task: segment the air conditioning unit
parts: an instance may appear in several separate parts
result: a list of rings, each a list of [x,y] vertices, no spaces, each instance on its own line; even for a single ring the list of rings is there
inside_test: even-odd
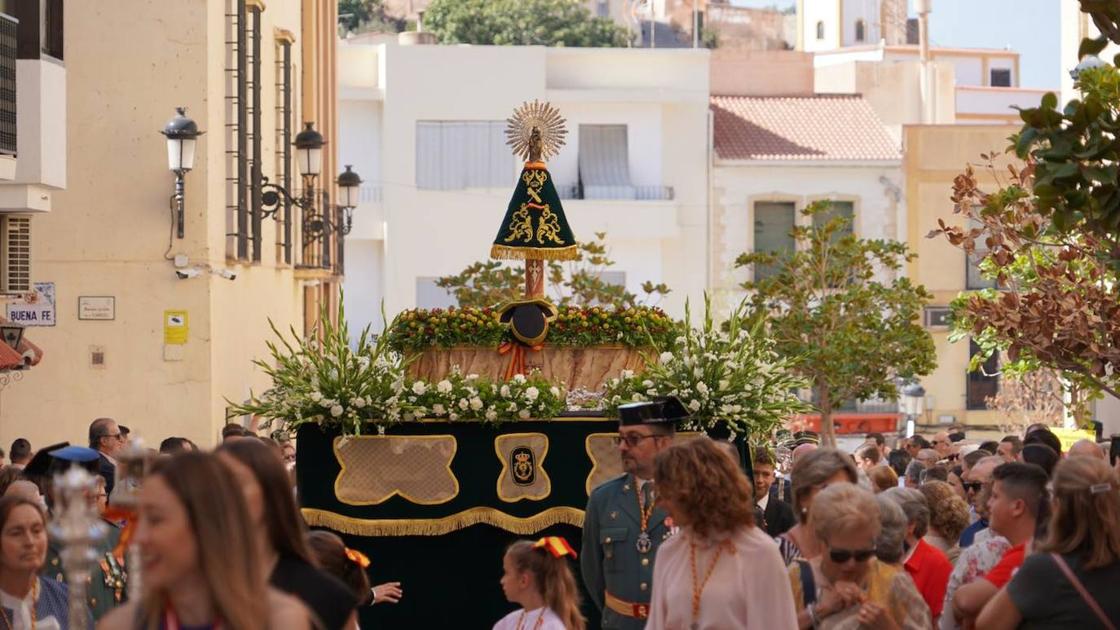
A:
[[[935,327],[944,328],[950,326],[951,310],[949,307],[941,307],[926,307],[924,310],[924,325],[927,327]]]
[[[0,294],[24,294],[32,291],[31,272],[31,218],[26,216],[0,215]]]

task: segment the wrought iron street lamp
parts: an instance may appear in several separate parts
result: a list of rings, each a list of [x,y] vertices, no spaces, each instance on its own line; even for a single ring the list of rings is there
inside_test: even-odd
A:
[[[901,396],[901,410],[907,416],[906,437],[910,437],[914,434],[916,420],[924,413],[925,405],[926,390],[917,382],[912,382],[902,387],[900,392]]]
[[[282,186],[269,182],[267,177],[262,178],[261,191],[262,217],[272,217],[275,221],[282,202],[299,207],[304,213],[302,224],[304,246],[320,238],[329,230],[346,235],[351,232],[353,211],[357,206],[362,180],[349,164],[336,180],[341,204],[329,205],[326,191],[316,191],[315,181],[322,169],[322,149],[326,142],[321,134],[314,129],[314,123],[306,122],[305,127],[295,138],[292,144],[295,148],[298,168],[304,181],[303,192],[298,198]],[[344,213],[341,225],[336,225],[328,211],[340,210]],[[322,203],[316,202],[317,197]]]
[[[17,350],[22,340],[25,328],[23,325],[11,322],[0,323],[0,335],[5,343],[14,350]]]
[[[177,238],[184,239],[185,192],[184,175],[193,168],[195,158],[197,138],[205,132],[199,131],[196,122],[187,117],[185,107],[178,107],[176,116],[168,122],[161,132],[166,138],[169,170],[176,175],[175,190],[171,200],[177,226]]]

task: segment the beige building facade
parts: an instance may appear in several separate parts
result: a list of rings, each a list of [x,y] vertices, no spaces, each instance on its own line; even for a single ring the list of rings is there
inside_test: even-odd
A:
[[[342,269],[340,238],[311,239],[300,229],[308,213],[282,203],[274,216],[261,199],[264,178],[302,192],[290,139],[311,120],[327,139],[318,187],[324,180],[333,203],[333,181],[339,168],[331,150],[337,145],[334,76],[337,6],[329,0],[210,0],[186,3],[76,2],[66,3],[66,107],[67,187],[54,193],[51,211],[37,218],[30,270],[35,281],[53,283],[55,325],[27,329],[44,353],[44,361],[0,392],[0,445],[25,436],[35,447],[62,440],[83,444],[90,420],[109,415],[154,446],[166,436],[185,436],[204,446],[214,443],[226,418],[227,400],[240,401],[270,385],[268,378],[250,362],[266,356],[270,319],[283,331],[293,326],[301,335],[314,320],[321,301],[333,304]],[[201,130],[193,170],[185,174],[183,238],[177,237],[173,197],[175,176],[168,170],[167,147],[160,130],[182,105]],[[339,211],[328,201],[316,205],[338,224]],[[119,25],[121,34],[107,38],[105,24]]]

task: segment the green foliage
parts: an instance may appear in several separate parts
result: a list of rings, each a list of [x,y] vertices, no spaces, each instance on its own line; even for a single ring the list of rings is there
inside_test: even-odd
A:
[[[554,303],[561,307],[570,306],[611,305],[621,308],[633,308],[638,306],[638,297],[623,286],[610,284],[602,280],[602,273],[614,265],[605,243],[606,233],[597,232],[593,241],[577,243],[579,258],[567,263],[548,261],[548,290]],[[491,308],[522,298],[524,290],[524,267],[491,260],[474,263],[458,274],[439,278],[436,284],[454,295],[460,307]],[[641,286],[646,300],[654,298],[658,301],[671,291],[665,284],[654,284],[648,281]]]
[[[383,0],[338,0],[339,24],[351,32],[371,30],[399,32],[403,27],[403,23],[399,20],[390,17],[386,12]]]
[[[796,397],[796,391],[808,384],[793,373],[791,360],[778,357],[774,342],[766,335],[763,317],[751,322],[745,321],[746,305],[742,303],[722,326],[715,322],[709,299],[705,295],[705,315],[699,327],[693,328],[690,309],[687,305],[684,329],[657,357],[648,357],[646,371],[639,375],[625,370],[619,377],[608,382],[603,399],[606,413],[614,417],[620,404],[665,395],[678,397],[692,414],[684,429],[708,430],[723,422],[735,433],[767,439],[778,426],[794,414],[807,412],[810,408]]]
[[[446,418],[452,421],[471,420],[497,424],[503,420],[539,418],[547,419],[555,417],[565,410],[565,393],[563,389],[552,384],[535,372],[527,376],[518,374],[508,381],[502,382],[471,374],[463,375],[456,367],[446,379],[434,384],[416,380],[401,396],[412,409],[405,414],[405,419],[428,417]]]
[[[578,0],[433,0],[425,13],[425,27],[437,34],[441,43],[448,44],[570,46],[575,47],[621,47],[627,44],[627,33],[609,19],[592,16],[585,3]]]
[[[565,306],[559,308],[558,316],[551,324],[546,342],[550,346],[587,347],[601,345],[622,345],[632,347],[648,347],[662,345],[676,333],[678,325],[659,309],[649,307],[613,308]],[[498,322],[496,309],[469,307],[446,309],[414,309],[401,312],[388,328],[385,338],[393,349],[400,352],[415,352],[434,347],[449,348],[459,346],[495,347],[512,339],[506,326]]]
[[[767,332],[778,355],[791,362],[796,372],[811,383],[822,415],[822,435],[826,441],[834,442],[832,412],[842,401],[874,398],[889,400],[897,398],[897,379],[929,374],[935,366],[935,349],[931,336],[920,324],[921,311],[931,297],[927,291],[900,274],[902,265],[915,257],[903,242],[862,239],[848,232],[851,220],[836,215],[820,226],[798,225],[792,233],[796,246],[794,252],[757,252],[740,255],[735,266],[766,266],[774,270],[773,275],[741,285],[751,293],[748,299],[750,317],[768,318]],[[815,203],[802,212],[809,217],[829,211],[829,202]]]

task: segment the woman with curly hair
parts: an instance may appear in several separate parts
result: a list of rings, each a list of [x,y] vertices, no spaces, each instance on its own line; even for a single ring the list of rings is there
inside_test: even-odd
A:
[[[949,483],[937,481],[928,481],[918,489],[925,496],[930,511],[929,529],[923,539],[929,544],[943,552],[951,563],[955,565],[960,554],[959,539],[962,532],[969,524],[969,516],[968,505]]]
[[[737,465],[708,438],[700,438],[669,447],[655,459],[655,480],[659,503],[663,505],[680,532],[661,545],[657,555],[647,629],[685,628],[763,630],[791,630],[797,627],[789,583],[783,579],[785,572],[782,560],[772,539],[755,526],[751,487]]]

